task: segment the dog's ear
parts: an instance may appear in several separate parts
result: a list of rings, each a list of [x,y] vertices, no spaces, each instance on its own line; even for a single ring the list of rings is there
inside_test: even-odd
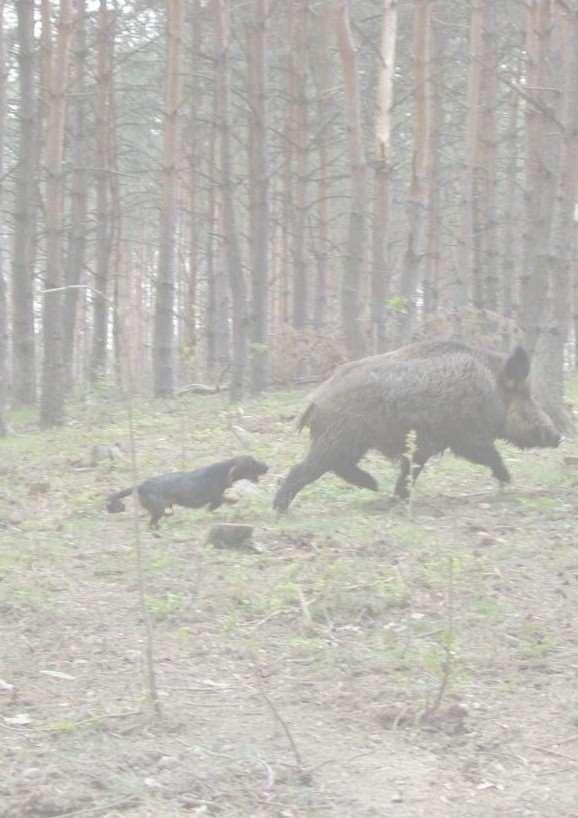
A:
[[[235,481],[240,478],[240,471],[239,464],[236,464],[230,468],[227,477],[227,485],[232,486]]]

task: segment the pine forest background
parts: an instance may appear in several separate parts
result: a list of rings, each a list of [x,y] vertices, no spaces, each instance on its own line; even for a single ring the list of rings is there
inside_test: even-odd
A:
[[[503,349],[522,340],[536,358],[536,388],[560,426],[564,426],[563,372],[577,364],[576,186],[578,162],[578,2],[572,0],[114,0],[0,0],[0,365],[0,431],[5,432],[8,407],[37,406],[43,427],[63,422],[67,399],[110,387],[163,397],[196,383],[227,386],[233,400],[269,387],[309,383],[327,376],[338,363],[435,334],[457,332]]]

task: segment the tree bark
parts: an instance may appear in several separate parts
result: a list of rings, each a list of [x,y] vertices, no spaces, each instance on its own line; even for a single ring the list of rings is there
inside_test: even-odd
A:
[[[42,397],[40,411],[40,422],[44,428],[64,423],[65,414],[65,376],[63,352],[63,326],[64,308],[62,241],[65,187],[64,182],[64,131],[66,115],[66,94],[69,65],[69,56],[72,33],[72,11],[71,0],[60,0],[54,61],[50,71],[49,100],[46,148],[46,200],[51,204],[46,210],[46,272],[43,305],[43,323],[44,355],[42,371]],[[49,23],[45,17],[44,24]]]
[[[199,79],[202,37],[202,18],[199,0],[192,0],[190,15],[191,47],[189,65],[190,85],[190,98],[188,136],[189,170],[188,174],[189,186],[189,229],[188,272],[184,285],[184,319],[183,336],[187,376],[192,377],[198,365],[198,323],[200,311],[197,304],[199,279],[198,272],[200,260],[200,221],[201,217],[199,171],[202,161],[202,140],[205,135],[201,130],[199,115],[202,103],[202,91]]]
[[[8,315],[7,292],[5,273],[5,247],[0,245],[0,436],[6,436],[7,430],[5,415],[8,401],[9,387],[8,356]],[[5,0],[0,0],[0,179],[4,179],[4,159],[6,128],[6,87],[8,72],[6,60],[4,18]],[[0,182],[0,202],[3,202],[3,184]]]
[[[267,387],[268,377],[267,322],[268,292],[269,204],[268,178],[266,156],[266,133],[267,117],[265,88],[266,78],[265,58],[266,50],[266,26],[268,7],[268,0],[254,0],[253,13],[247,42],[248,50],[248,89],[250,118],[249,133],[250,211],[249,215],[250,253],[252,277],[252,300],[250,322],[251,356],[251,388],[255,393]]]
[[[70,118],[71,137],[70,142],[71,156],[70,225],[65,272],[65,281],[67,288],[65,295],[64,316],[64,359],[66,392],[70,391],[73,384],[73,374],[78,306],[79,300],[82,296],[80,287],[84,277],[85,258],[86,254],[87,200],[88,196],[86,167],[88,163],[86,85],[87,62],[86,19],[86,0],[75,0],[75,20],[73,58],[73,74],[72,83],[75,99]]]
[[[531,100],[526,102],[526,123],[528,139],[526,166],[526,228],[524,238],[523,272],[520,283],[520,317],[527,349],[531,354],[537,348],[549,290],[550,245],[556,174],[553,170],[559,158],[559,136],[549,128],[549,111],[555,110],[556,89],[551,66],[552,0],[531,0],[528,4],[527,31],[527,90]]]
[[[176,362],[175,335],[176,273],[178,154],[178,123],[181,100],[181,59],[184,6],[182,0],[167,0],[167,55],[165,105],[165,119],[163,141],[163,180],[160,231],[153,346],[154,394],[159,397],[173,394],[175,386],[175,366]]]
[[[431,20],[431,51],[430,55],[431,65],[431,111],[430,134],[428,146],[428,207],[425,244],[426,244],[425,265],[423,280],[423,308],[425,321],[437,312],[441,300],[440,295],[441,280],[443,268],[442,259],[442,210],[440,192],[442,185],[442,176],[440,164],[441,140],[443,123],[442,92],[442,79],[444,71],[444,46],[446,34],[440,23]]]
[[[562,433],[569,434],[573,431],[572,420],[564,402],[564,351],[568,336],[571,314],[571,274],[577,246],[576,241],[575,205],[577,193],[578,173],[578,10],[557,13],[557,25],[554,30],[560,35],[561,69],[558,73],[562,75],[564,83],[561,110],[561,119],[564,126],[560,162],[558,168],[556,197],[554,210],[552,244],[550,314],[537,349],[540,374],[540,399]]]
[[[291,122],[288,137],[292,142],[295,155],[295,172],[293,182],[293,203],[294,207],[292,241],[293,275],[293,326],[298,329],[306,327],[309,322],[309,310],[310,290],[305,251],[307,173],[307,124],[308,115],[307,104],[306,39],[308,8],[308,0],[290,0],[291,6],[295,6],[293,22],[293,47],[289,56],[290,87],[293,95],[290,100]]]
[[[400,324],[399,341],[404,344],[410,340],[414,331],[416,319],[416,291],[419,281],[420,264],[423,253],[422,245],[427,203],[427,149],[430,127],[430,40],[431,6],[430,0],[415,0],[414,25],[414,54],[413,59],[415,83],[415,121],[412,154],[411,177],[407,203],[408,225],[407,242],[402,264],[400,283],[400,293],[404,307],[399,314]]]
[[[114,14],[107,6],[107,0],[100,0],[98,20],[96,120],[96,265],[91,303],[93,309],[92,346],[89,379],[93,385],[106,375],[109,327],[109,290],[112,223],[110,209],[109,131],[110,127],[110,87],[112,79],[112,67],[110,57],[112,45],[111,34],[114,23]]]
[[[328,16],[324,14],[317,14],[316,40],[311,49],[312,73],[316,87],[317,101],[317,141],[319,168],[317,189],[318,193],[318,226],[316,240],[316,281],[313,305],[313,326],[317,329],[323,328],[327,321],[329,298],[329,263],[331,210],[330,205],[330,148],[332,144],[334,132],[332,121],[334,113],[331,66],[329,45],[331,32],[328,23]]]
[[[394,85],[397,33],[397,0],[384,0],[379,68],[378,93],[376,104],[376,139],[375,150],[372,243],[371,299],[374,342],[376,352],[383,352],[386,347],[386,301],[389,292],[390,280],[387,259],[387,241],[389,233],[391,197],[390,184],[393,160],[391,139],[392,133],[392,114],[394,98]]]
[[[351,183],[351,195],[347,243],[345,253],[341,295],[341,316],[347,350],[351,359],[361,358],[366,350],[361,327],[360,291],[363,279],[365,242],[366,238],[367,167],[363,143],[358,60],[351,28],[351,0],[338,0],[335,18],[337,38],[343,73]]]
[[[230,139],[230,124],[229,51],[231,39],[230,30],[230,0],[215,0],[217,31],[217,83],[216,87],[220,133],[221,195],[225,255],[232,300],[232,338],[233,346],[230,397],[231,401],[240,401],[244,394],[247,357],[247,307],[246,286],[236,225],[233,186],[233,169]]]
[[[33,248],[35,223],[36,192],[34,187],[35,167],[36,124],[34,81],[34,0],[19,0],[15,3],[17,14],[19,100],[18,105],[18,157],[15,175],[15,194],[14,233],[12,263],[12,326],[13,334],[12,355],[13,397],[16,405],[34,405],[36,401],[36,346],[34,320],[34,289]]]

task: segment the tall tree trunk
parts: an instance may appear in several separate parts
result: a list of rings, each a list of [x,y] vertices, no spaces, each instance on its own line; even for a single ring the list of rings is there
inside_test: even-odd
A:
[[[5,273],[5,247],[0,245],[0,436],[4,436],[7,432],[5,416],[7,404],[9,387],[8,368],[8,316],[7,293]],[[4,20],[5,0],[0,0],[0,180],[4,179],[4,161],[6,118],[6,85],[8,73],[6,61]],[[3,202],[3,183],[0,181],[0,202]]]
[[[428,182],[429,192],[428,196],[429,204],[425,231],[426,235],[425,241],[426,245],[425,264],[423,279],[423,306],[425,319],[437,312],[440,301],[440,291],[442,268],[442,209],[440,199],[440,190],[442,183],[440,164],[441,136],[443,119],[442,98],[442,76],[444,65],[444,56],[445,30],[439,22],[431,20],[431,46],[430,59],[432,68],[430,73],[431,83],[431,118],[428,151]]]
[[[74,31],[73,70],[74,107],[71,112],[70,120],[71,140],[71,187],[70,228],[66,260],[65,277],[66,287],[64,313],[64,349],[65,381],[67,393],[72,388],[78,303],[81,296],[79,288],[83,279],[85,263],[86,243],[87,199],[88,195],[86,166],[88,161],[86,122],[86,70],[87,52],[86,29],[86,0],[75,0],[75,11],[76,23]]]
[[[295,100],[298,92],[295,67],[296,33],[297,29],[294,0],[290,0],[285,6],[287,17],[286,53],[285,72],[286,83],[285,94],[287,101],[285,114],[281,179],[282,190],[280,223],[281,239],[279,287],[280,291],[280,315],[282,324],[289,324],[290,319],[291,287],[291,273],[293,269],[291,262],[295,224],[295,153]],[[295,316],[297,300],[293,300],[293,322],[295,322]]]
[[[467,104],[467,136],[464,169],[463,223],[460,245],[460,266],[471,291],[473,305],[479,309],[483,307],[483,274],[481,268],[480,229],[478,206],[479,180],[478,175],[483,173],[485,169],[481,166],[480,145],[485,136],[480,134],[483,101],[482,94],[482,83],[484,12],[487,0],[473,0],[470,24],[470,65]]]
[[[509,95],[508,104],[509,111],[508,136],[508,156],[506,170],[506,188],[504,196],[504,211],[502,237],[501,307],[503,314],[509,318],[513,317],[517,274],[516,262],[518,257],[516,240],[517,234],[515,227],[518,208],[517,191],[520,185],[518,168],[519,162],[519,94],[515,90]],[[504,347],[507,343],[504,338]]]
[[[343,72],[351,182],[351,196],[347,245],[345,252],[341,297],[341,316],[347,350],[352,359],[361,358],[366,350],[360,322],[360,291],[363,279],[365,242],[366,238],[367,167],[363,143],[358,60],[351,28],[351,0],[338,0],[335,19],[338,44]]]
[[[218,366],[217,374],[220,378],[221,371],[230,366],[230,299],[222,262],[222,241],[216,242],[218,226],[221,222],[220,211],[217,200],[219,171],[217,155],[219,127],[218,119],[220,102],[215,92],[213,102],[213,120],[210,133],[207,177],[210,181],[207,200],[207,233],[206,256],[207,281],[206,332],[206,356],[207,370],[212,375]],[[220,69],[216,64],[215,69],[217,74]]]
[[[293,182],[294,196],[294,216],[292,242],[293,270],[293,326],[299,330],[309,324],[309,308],[310,290],[305,251],[307,175],[307,104],[306,39],[308,8],[308,0],[289,0],[297,6],[294,12],[294,33],[293,46],[290,57],[291,63],[290,68],[293,78],[291,83],[294,95],[290,103],[293,109],[291,137],[294,146],[295,154],[295,174]]]
[[[202,18],[199,0],[193,0],[190,12],[191,45],[189,65],[189,71],[191,87],[190,92],[188,140],[189,162],[189,225],[188,273],[184,286],[184,328],[183,337],[188,374],[192,375],[198,364],[198,320],[199,312],[197,303],[198,291],[198,270],[200,259],[200,220],[201,216],[200,201],[199,169],[202,161],[202,137],[199,114],[202,103],[202,94],[199,76],[202,36]]]
[[[478,189],[477,194],[478,228],[481,239],[481,265],[483,276],[483,307],[496,312],[498,305],[497,237],[496,235],[497,141],[496,116],[497,98],[497,47],[496,43],[497,13],[497,5],[493,2],[485,2],[484,9],[482,51],[482,68],[481,81],[483,100],[481,115],[481,130],[478,141],[479,163],[476,168],[476,173]]]
[[[164,136],[163,143],[163,189],[160,230],[153,350],[154,368],[154,394],[158,397],[172,394],[175,386],[175,328],[176,272],[178,156],[178,123],[181,100],[181,58],[184,11],[183,0],[167,0],[167,57]]]
[[[552,0],[530,0],[528,4],[527,31],[527,90],[531,100],[526,103],[526,121],[528,140],[526,166],[526,228],[524,238],[524,251],[523,272],[520,283],[520,314],[526,345],[531,354],[538,344],[549,288],[550,247],[555,178],[554,167],[558,158],[559,138],[549,127],[549,109],[554,111],[556,98],[555,81],[551,69]]]
[[[324,14],[317,14],[316,41],[309,52],[313,63],[312,76],[316,86],[317,102],[317,127],[318,135],[317,142],[319,166],[318,179],[318,226],[316,242],[316,282],[313,306],[313,326],[319,330],[326,324],[328,307],[330,227],[330,149],[333,133],[332,121],[334,112],[330,55],[330,38],[331,30],[328,24],[328,16]]]
[[[402,264],[400,283],[400,294],[404,303],[404,310],[399,313],[400,323],[399,341],[403,343],[411,339],[415,327],[416,317],[416,291],[419,281],[420,262],[423,252],[422,243],[427,203],[427,149],[430,127],[430,84],[429,73],[431,69],[430,58],[430,30],[431,4],[430,0],[415,0],[414,27],[415,121],[412,154],[411,177],[407,206],[408,220],[408,229],[407,242]]]
[[[268,377],[267,332],[269,227],[269,199],[266,157],[266,98],[265,91],[266,75],[265,62],[266,44],[267,0],[254,0],[252,17],[247,44],[248,48],[248,89],[250,118],[249,127],[250,212],[249,219],[251,268],[252,274],[252,298],[250,324],[251,354],[251,388],[255,393],[267,387]]]
[[[135,276],[128,263],[129,252],[123,237],[124,220],[123,215],[121,183],[121,175],[119,163],[119,147],[118,124],[119,116],[115,80],[115,73],[112,69],[108,85],[109,99],[108,103],[107,152],[107,165],[109,175],[110,260],[109,264],[114,273],[114,305],[112,322],[115,382],[120,388],[134,384],[135,360],[134,340],[131,335],[132,349],[125,349],[127,345],[123,334],[125,317],[130,311],[131,295]],[[109,39],[110,47],[109,52],[111,68],[115,66],[116,40],[116,17],[112,17]]]
[[[46,271],[43,307],[43,323],[44,355],[42,371],[42,396],[40,418],[43,428],[64,422],[65,401],[65,385],[63,351],[63,323],[64,311],[62,241],[65,187],[64,182],[64,131],[66,115],[66,94],[72,26],[72,11],[71,0],[60,0],[55,53],[50,78],[46,152],[46,201],[51,204],[46,210]]]
[[[34,318],[34,286],[33,249],[35,222],[36,191],[34,185],[36,126],[34,82],[34,0],[19,0],[15,3],[17,15],[19,97],[18,104],[18,159],[15,174],[15,194],[14,235],[12,265],[12,323],[13,335],[12,354],[13,398],[16,405],[33,405],[36,401],[36,348]]]
[[[564,83],[561,110],[561,117],[564,129],[558,173],[553,225],[551,268],[551,313],[538,347],[541,378],[539,397],[561,432],[568,434],[573,431],[572,420],[564,402],[564,350],[568,335],[571,313],[571,273],[576,251],[576,226],[574,219],[578,174],[578,10],[558,11],[557,29],[560,36],[561,70],[556,73],[563,75]]]
[[[0,265],[0,436],[6,435],[7,431],[6,419],[5,417],[8,398],[9,383],[8,380],[8,363],[7,359],[8,355],[8,320],[7,299],[6,282],[3,267]]]
[[[110,86],[112,79],[111,55],[114,14],[107,6],[107,0],[100,0],[98,20],[97,83],[96,116],[96,265],[92,297],[93,313],[93,327],[91,359],[89,377],[91,383],[96,383],[105,376],[107,362],[109,317],[109,289],[112,223],[110,209],[110,170],[108,166],[109,154],[110,105]]]
[[[392,117],[397,34],[397,0],[384,0],[379,70],[378,93],[376,104],[376,132],[372,243],[371,300],[375,349],[380,353],[386,348],[386,329],[385,325],[386,303],[390,283],[386,249],[390,226],[390,181],[392,170]]]
[[[244,393],[247,356],[247,307],[246,286],[236,225],[233,186],[233,169],[230,138],[230,127],[229,50],[231,41],[229,0],[216,0],[215,5],[217,16],[217,82],[218,120],[220,128],[220,148],[222,211],[225,254],[232,299],[232,338],[233,344],[232,367],[230,386],[230,400],[235,401],[241,400]]]

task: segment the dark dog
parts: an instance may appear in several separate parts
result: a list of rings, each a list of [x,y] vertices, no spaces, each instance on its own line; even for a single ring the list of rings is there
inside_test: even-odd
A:
[[[206,506],[213,511],[225,502],[235,502],[224,496],[224,492],[237,481],[245,479],[257,484],[259,477],[268,472],[268,465],[247,455],[237,457],[188,472],[177,472],[153,477],[139,484],[136,489],[140,503],[150,513],[150,527],[156,529],[167,508],[178,505],[190,508],[200,508]],[[106,505],[108,512],[113,513],[124,511],[125,507],[121,500],[134,492],[132,487],[110,495]]]

